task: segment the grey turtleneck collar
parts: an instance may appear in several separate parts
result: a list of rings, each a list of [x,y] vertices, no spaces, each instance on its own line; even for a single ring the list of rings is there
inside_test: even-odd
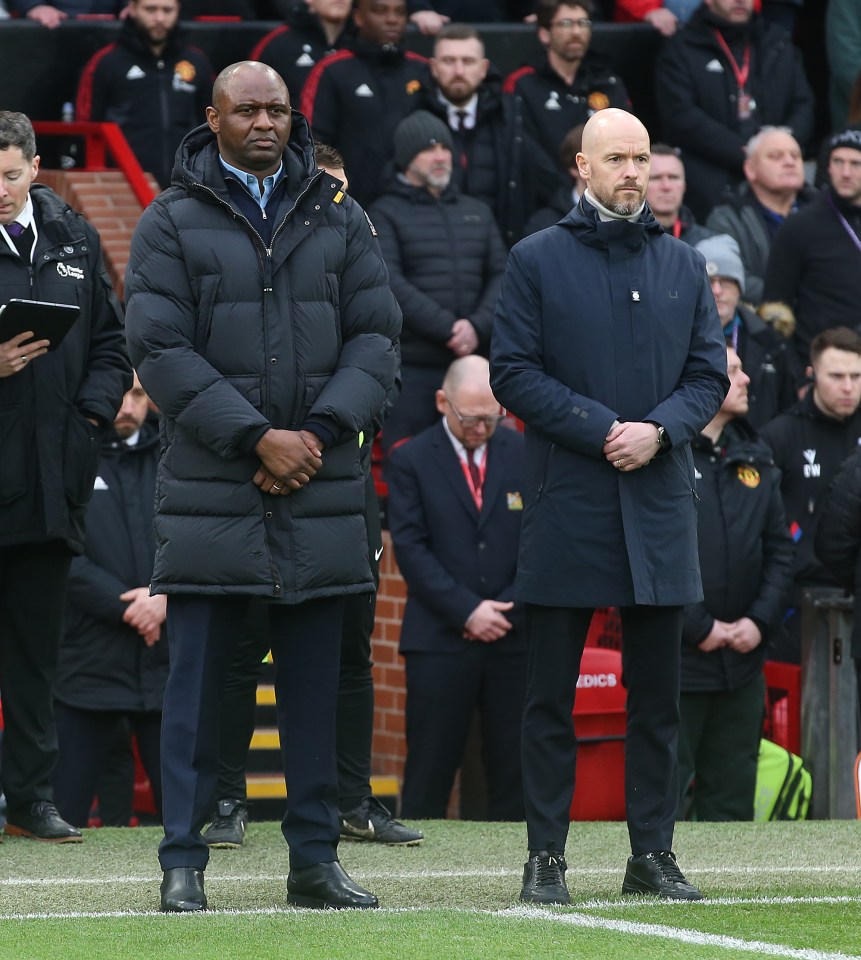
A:
[[[600,220],[604,222],[616,220],[626,220],[634,223],[640,216],[645,206],[644,200],[635,211],[628,215],[619,214],[607,208],[597,200],[587,187],[584,193],[584,197],[596,210]]]

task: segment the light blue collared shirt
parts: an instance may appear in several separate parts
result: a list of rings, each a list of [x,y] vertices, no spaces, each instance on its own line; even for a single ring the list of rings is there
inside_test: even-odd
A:
[[[245,186],[263,211],[274,188],[284,173],[283,162],[279,166],[275,174],[265,177],[263,181],[263,193],[260,192],[260,183],[256,175],[241,170],[230,164],[219,154],[219,160],[223,168],[235,176],[237,180]]]

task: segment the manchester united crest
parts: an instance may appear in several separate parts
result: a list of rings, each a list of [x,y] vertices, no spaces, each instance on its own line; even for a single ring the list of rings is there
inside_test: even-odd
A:
[[[194,65],[188,60],[180,60],[175,67],[174,72],[183,82],[190,83],[196,78],[196,70]]]
[[[421,81],[414,79],[407,83],[405,88],[408,95],[413,95],[419,91],[422,86]]]
[[[588,108],[593,111],[599,111],[607,108],[610,102],[608,96],[604,93],[599,91],[590,92],[587,103]]]
[[[747,487],[752,489],[758,487],[761,481],[761,477],[759,472],[755,467],[744,464],[740,464],[737,469],[737,476],[740,482]]]

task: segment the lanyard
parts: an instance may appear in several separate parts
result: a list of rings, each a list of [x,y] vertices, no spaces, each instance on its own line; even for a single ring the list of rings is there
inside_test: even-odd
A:
[[[861,252],[861,242],[853,229],[846,219],[837,207],[830,193],[826,194],[826,200],[834,211],[840,222],[856,247]]]
[[[473,464],[479,475],[478,485],[475,483],[468,463],[465,458],[460,460],[461,465],[469,488],[475,503],[480,512],[483,504],[483,489],[486,471],[487,455],[487,451],[479,464]]]
[[[751,52],[749,43],[745,43],[743,58],[743,66],[740,68],[727,43],[720,31],[715,28],[714,33],[717,40],[728,60],[736,80],[739,91],[744,90],[749,76]]]

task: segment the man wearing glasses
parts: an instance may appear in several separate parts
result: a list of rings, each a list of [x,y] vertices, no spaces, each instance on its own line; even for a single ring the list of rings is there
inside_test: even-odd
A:
[[[490,388],[488,360],[472,355],[453,361],[435,398],[440,421],[392,451],[389,470],[389,524],[398,565],[409,588],[399,646],[406,663],[406,734],[408,751],[402,793],[401,815],[412,818],[445,818],[456,771],[461,764],[474,710],[480,710],[487,792],[487,820],[523,820],[520,750],[520,723],[526,684],[526,652],[518,607],[512,601],[523,501],[523,439],[519,432],[498,426],[504,415]]]
[[[560,183],[568,183],[568,173],[559,166],[558,155],[563,139],[572,128],[585,123],[596,112],[607,107],[630,108],[630,100],[623,81],[612,69],[608,61],[590,49],[592,34],[592,0],[579,0],[569,3],[558,0],[538,0],[535,9],[538,39],[546,50],[546,56],[539,65],[522,67],[509,75],[504,84],[504,92],[520,98],[526,130],[548,155],[550,166],[560,167]]]

